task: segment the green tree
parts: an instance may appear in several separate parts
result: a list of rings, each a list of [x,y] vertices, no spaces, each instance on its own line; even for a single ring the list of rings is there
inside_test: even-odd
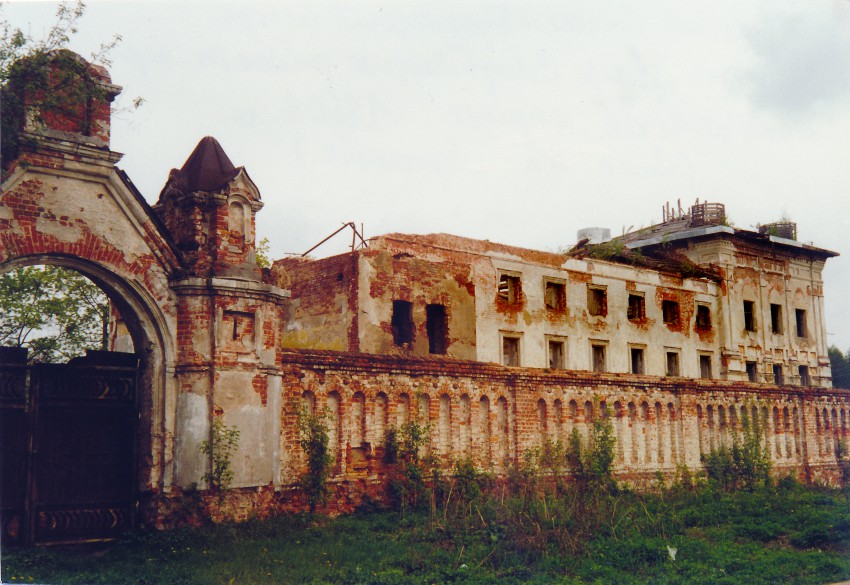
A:
[[[3,114],[0,118],[0,156],[5,174],[8,164],[17,158],[21,146],[27,138],[22,132],[25,120],[37,128],[51,117],[58,116],[71,119],[82,118],[90,100],[105,97],[106,90],[90,79],[86,67],[67,47],[85,11],[85,4],[79,1],[73,4],[60,3],[56,13],[56,21],[43,39],[37,39],[17,27],[12,26],[5,17],[0,6],[0,87],[2,91]],[[109,53],[122,39],[116,34],[88,57],[89,64],[106,67],[110,65]],[[131,104],[133,108],[140,106],[143,100],[136,97]],[[30,106],[25,113],[24,95]],[[50,63],[58,65],[51,72]]]
[[[831,345],[828,349],[828,355],[830,360],[832,375],[832,382],[834,387],[841,388],[850,388],[850,350],[846,353],[842,353],[838,347]]]
[[[96,285],[75,271],[51,266],[30,266],[0,274],[0,346],[28,347],[30,362],[57,362],[83,355],[87,349],[107,349],[109,338],[109,302],[107,297]]]

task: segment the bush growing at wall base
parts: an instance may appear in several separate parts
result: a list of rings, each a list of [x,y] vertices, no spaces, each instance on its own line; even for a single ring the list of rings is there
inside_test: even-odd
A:
[[[386,434],[384,454],[384,462],[395,468],[389,470],[388,495],[391,502],[402,513],[411,509],[415,510],[424,505],[430,495],[426,482],[430,469],[435,466],[429,465],[429,461],[421,459],[420,455],[430,435],[430,425],[423,425],[416,421],[410,421],[397,428],[389,429]]]
[[[240,431],[235,427],[228,427],[219,416],[212,420],[211,439],[202,442],[200,449],[203,454],[210,458],[210,471],[204,474],[203,478],[207,483],[212,491],[220,492],[229,488],[233,480],[234,476],[231,466],[231,456],[238,446]]]
[[[708,478],[727,491],[737,489],[752,489],[757,486],[764,485],[769,481],[770,461],[766,447],[766,438],[762,430],[764,426],[757,415],[751,419],[747,416],[742,416],[743,433],[740,439],[735,435],[732,447],[723,447],[713,450],[704,457],[704,462]]]
[[[332,458],[328,447],[329,443],[329,429],[328,424],[329,414],[325,412],[319,413],[313,412],[299,404],[296,408],[300,434],[300,445],[307,458],[306,469],[300,480],[300,484],[306,495],[311,513],[315,511],[317,506],[325,501],[328,492],[327,481],[329,477]]]

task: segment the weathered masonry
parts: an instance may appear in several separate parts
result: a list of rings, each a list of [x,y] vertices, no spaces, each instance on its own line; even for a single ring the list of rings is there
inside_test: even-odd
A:
[[[849,438],[850,391],[831,388],[823,315],[822,268],[833,252],[798,243],[789,226],[768,226],[762,234],[727,227],[720,206],[700,204],[653,227],[605,243],[582,242],[560,255],[447,235],[386,235],[370,240],[369,247],[326,259],[281,259],[268,270],[258,267],[255,246],[256,217],[263,205],[259,190],[243,167],[235,167],[216,140],[204,137],[179,170],[172,170],[155,204],[150,206],[117,165],[122,155],[109,149],[109,102],[119,91],[106,72],[71,54],[81,80],[103,90],[36,126],[31,116],[21,117],[20,153],[4,162],[0,214],[0,272],[38,263],[75,268],[104,289],[115,307],[114,348],[136,354],[132,359],[94,355],[44,379],[65,381],[51,386],[13,355],[0,363],[0,413],[5,433],[15,425],[39,444],[59,444],[65,459],[86,458],[65,477],[20,471],[40,467],[25,443],[4,437],[3,484],[2,538],[46,542],[103,537],[139,522],[166,526],[186,517],[185,490],[204,489],[212,461],[202,450],[217,421],[241,431],[227,513],[263,515],[304,505],[295,488],[306,463],[299,447],[296,404],[330,412],[336,510],[346,510],[365,494],[378,495],[386,475],[381,456],[387,430],[414,419],[430,424],[428,448],[447,468],[462,457],[501,473],[528,449],[587,429],[596,417],[611,417],[617,440],[617,471],[624,480],[639,482],[682,465],[699,470],[703,454],[736,440],[753,417],[763,420],[774,469],[808,479],[836,480],[836,444]],[[51,436],[40,422],[56,400],[77,410],[80,424],[64,424]],[[73,480],[80,497],[45,501],[43,486]],[[127,425],[109,425],[108,408],[118,408]],[[105,453],[91,447],[115,440],[118,450]],[[84,421],[102,419],[95,434]]]
[[[824,326],[822,271],[826,259],[836,254],[784,237],[726,227],[723,205],[697,204],[691,213],[621,238],[595,245],[582,242],[565,254],[541,252],[443,234],[425,235],[391,234],[372,239],[369,248],[323,260],[288,258],[275,263],[291,274],[293,295],[283,341],[294,347],[360,351],[383,354],[438,355],[518,366],[704,378],[830,387],[831,379]],[[705,217],[706,207],[716,215]]]

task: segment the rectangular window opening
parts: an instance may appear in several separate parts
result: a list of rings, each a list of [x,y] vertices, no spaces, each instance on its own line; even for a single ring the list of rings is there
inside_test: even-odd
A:
[[[753,382],[757,382],[758,378],[757,363],[753,361],[746,361],[746,370],[748,378],[748,381]]]
[[[782,323],[782,306],[778,304],[773,304],[773,302],[770,306],[771,312],[771,330],[773,334],[780,334],[783,332]]]
[[[631,359],[631,373],[641,375],[645,373],[644,360],[644,348],[634,348],[634,347],[630,349]]]
[[[592,345],[592,367],[594,372],[606,372],[606,346],[604,345],[594,344],[596,345]]]
[[[679,353],[675,351],[666,351],[666,376],[680,376]]]
[[[521,297],[521,281],[520,276],[502,273],[499,278],[497,297],[500,301],[508,305],[515,305],[520,303]]]
[[[702,330],[711,330],[711,315],[709,306],[701,304],[698,304],[696,308],[696,328]]]
[[[744,319],[745,330],[751,332],[756,332],[755,305],[754,301],[748,301],[743,301]]]
[[[442,355],[446,354],[448,345],[448,320],[445,306],[440,304],[428,304],[426,307],[426,331],[428,336],[429,346],[429,353],[434,354]]]
[[[641,295],[629,294],[627,316],[628,320],[633,321],[641,321],[645,319],[645,301],[644,296]]]
[[[545,284],[544,298],[546,309],[553,311],[564,311],[566,306],[566,288],[564,283],[546,281]]]
[[[677,301],[667,300],[662,300],[662,315],[664,323],[670,325],[679,323],[680,314],[679,311],[679,304]]]
[[[607,298],[606,289],[595,287],[588,287],[588,311],[591,316],[601,316],[603,317],[607,315]]]
[[[809,371],[809,367],[802,364],[799,368],[800,386],[811,386],[811,381]]]
[[[796,309],[795,311],[796,321],[797,337],[804,338],[808,337],[807,332],[806,315],[806,311],[802,309]]]
[[[564,369],[565,365],[564,352],[564,342],[559,340],[548,340],[548,353],[549,369]]]
[[[414,338],[414,325],[412,313],[412,302],[401,300],[394,300],[391,323],[394,345],[400,347],[405,347],[410,348]]]
[[[774,384],[781,387],[784,383],[783,368],[781,364],[773,364],[772,368],[773,372]]]
[[[710,355],[702,354],[699,356],[700,370],[700,377],[704,379],[712,379],[712,360]]]
[[[507,366],[516,367],[520,365],[520,339],[516,337],[503,336],[503,365]]]

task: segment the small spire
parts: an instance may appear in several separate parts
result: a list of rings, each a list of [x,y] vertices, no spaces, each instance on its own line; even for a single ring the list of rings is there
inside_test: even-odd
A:
[[[230,160],[217,140],[211,136],[206,136],[198,144],[178,173],[188,192],[200,191],[209,192],[218,191],[235,177],[239,171]]]

